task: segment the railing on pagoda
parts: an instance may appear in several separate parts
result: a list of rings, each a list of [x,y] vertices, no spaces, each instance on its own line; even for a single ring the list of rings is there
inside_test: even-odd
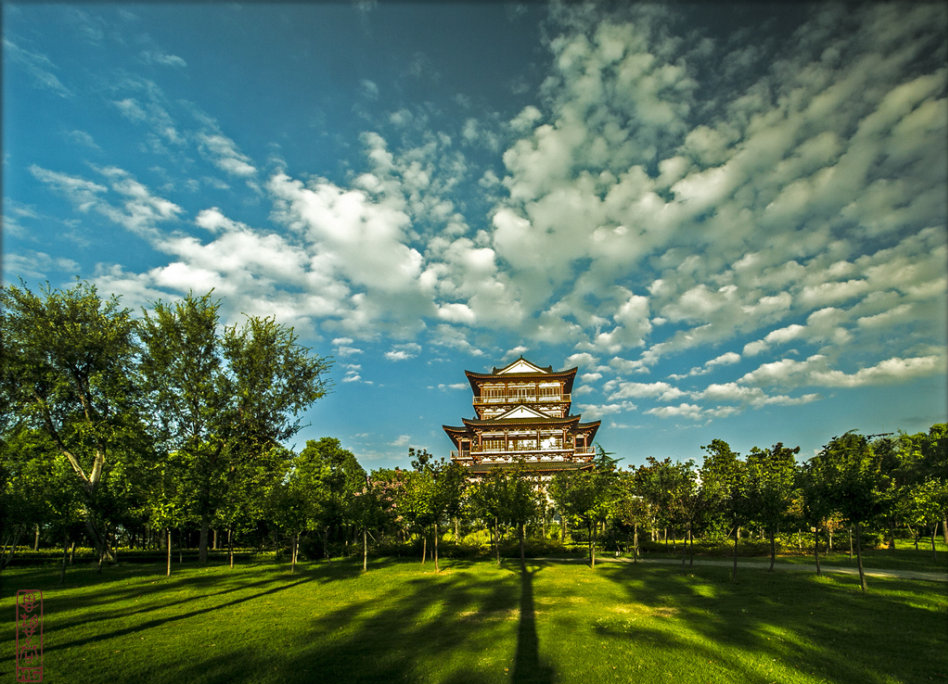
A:
[[[595,456],[595,447],[575,447],[573,448],[527,450],[522,449],[512,450],[480,449],[465,450],[461,452],[455,451],[450,452],[452,460],[471,460],[486,464],[497,463],[512,463],[522,460],[529,462],[563,462],[571,460],[570,456],[583,458]]]
[[[492,396],[474,396],[474,405],[495,404],[538,403],[548,402],[553,403],[571,402],[571,394],[540,395],[532,394],[514,394],[516,395]]]

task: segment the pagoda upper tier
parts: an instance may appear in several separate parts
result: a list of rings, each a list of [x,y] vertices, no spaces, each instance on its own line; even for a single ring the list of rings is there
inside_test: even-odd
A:
[[[521,462],[533,470],[544,472],[590,467],[594,456],[593,441],[600,425],[599,421],[583,423],[580,416],[570,414],[572,389],[577,368],[553,372],[552,366],[540,367],[522,357],[501,368],[494,367],[490,373],[465,372],[473,391],[474,419],[462,419],[463,426],[442,426],[457,449],[451,453],[452,459],[468,467],[473,474],[483,474],[496,467],[509,467]]]

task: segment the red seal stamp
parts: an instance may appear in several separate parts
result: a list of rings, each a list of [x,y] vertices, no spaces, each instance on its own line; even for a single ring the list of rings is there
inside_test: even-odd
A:
[[[43,678],[43,612],[42,593],[38,590],[18,590],[16,599],[16,681],[25,683],[42,682]]]

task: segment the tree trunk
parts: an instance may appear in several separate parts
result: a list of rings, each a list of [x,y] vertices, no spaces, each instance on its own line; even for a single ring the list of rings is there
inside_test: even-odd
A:
[[[819,525],[814,526],[814,554],[816,566],[816,572],[818,576],[822,576],[819,557]]]
[[[207,564],[208,552],[209,524],[209,519],[206,515],[202,517],[200,529],[199,546],[199,563],[203,566]]]
[[[849,559],[852,560],[853,556],[853,540],[852,527],[848,527],[849,539]]]
[[[171,576],[172,558],[172,541],[171,530],[169,526],[166,531],[166,576]]]
[[[12,559],[15,554],[18,543],[23,531],[21,525],[15,525],[13,532],[12,537],[4,537],[4,543],[6,547],[6,541],[10,540],[11,542],[8,547],[5,548],[3,556],[0,560],[0,569],[6,567]]]
[[[833,531],[832,527],[827,529],[828,537],[828,543],[827,554],[833,552]]]
[[[39,549],[40,531],[40,527],[39,523],[34,523],[34,527],[35,533],[34,538],[33,551],[37,553]]]
[[[494,533],[494,541],[496,557],[497,565],[500,566],[501,564],[500,550],[499,546],[500,542],[500,535],[499,522],[495,516]]]
[[[931,536],[931,545],[933,562],[937,563],[937,559],[935,543],[935,538],[938,527],[937,521],[932,527]]]
[[[691,527],[691,523],[689,521],[689,568],[693,568],[693,561],[694,557],[693,544],[694,535],[693,535]]]
[[[438,555],[438,525],[436,521],[433,526],[434,538],[434,554],[435,572],[438,573],[440,572]]]
[[[299,534],[295,533],[291,541],[291,573],[295,574],[295,570],[297,559]]]
[[[525,533],[524,527],[526,526],[521,522],[518,527],[519,542],[520,550],[521,570],[522,574],[526,574],[525,555],[525,545],[524,541]]]
[[[857,561],[861,586],[863,592],[867,591],[867,586],[862,562],[861,551],[861,525],[856,523],[856,543]]]
[[[234,564],[233,541],[233,533],[232,528],[228,528],[228,532],[227,537],[228,546],[229,568],[233,570]]]
[[[76,547],[76,542],[74,539],[71,543],[69,557],[69,566],[73,565],[75,549]]]
[[[638,522],[634,523],[633,544],[633,562],[637,563],[639,551],[639,527]]]
[[[770,548],[770,561],[769,572],[773,572],[775,563],[775,532],[772,528],[769,532]]]
[[[587,530],[589,538],[589,546],[591,569],[595,570],[595,544],[593,536],[593,525],[591,523],[587,523]]]
[[[946,545],[948,545],[948,513],[942,518],[942,528],[943,540]]]
[[[368,556],[367,537],[367,530],[363,528],[363,535],[362,533],[363,541],[363,572],[367,571],[367,560]]]
[[[64,583],[67,565],[69,541],[69,536],[66,534],[63,541],[63,553],[62,557],[60,574],[59,583],[61,586]]]
[[[737,526],[735,526],[734,531],[734,538],[733,557],[732,572],[731,577],[732,581],[736,581],[736,577],[738,554],[738,544],[740,528]]]
[[[218,531],[215,527],[212,532],[212,550],[218,550]]]
[[[453,519],[454,527],[454,538],[456,544],[460,541],[460,519],[456,515]]]
[[[421,564],[424,565],[426,560],[427,552],[427,538],[423,531],[422,533],[423,541],[423,550]]]
[[[92,517],[92,513],[88,513],[85,522],[87,531],[95,549],[98,557],[98,563],[97,572],[101,573],[102,564],[105,559],[110,556],[104,533],[98,527]]]

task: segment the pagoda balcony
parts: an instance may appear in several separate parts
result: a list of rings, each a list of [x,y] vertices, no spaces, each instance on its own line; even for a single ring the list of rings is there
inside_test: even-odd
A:
[[[511,404],[555,402],[560,403],[571,403],[571,394],[537,395],[513,395],[497,397],[485,397],[475,396],[473,402],[475,406],[479,405],[498,404]]]
[[[451,451],[451,460],[460,460],[466,462],[472,460],[485,463],[497,462],[497,463],[514,461],[522,459],[529,461],[536,461],[540,460],[554,462],[567,460],[571,456],[580,457],[595,456],[596,452],[595,447],[582,447],[551,449],[512,449],[508,450],[496,449],[480,449],[464,450],[460,456],[457,451]]]

